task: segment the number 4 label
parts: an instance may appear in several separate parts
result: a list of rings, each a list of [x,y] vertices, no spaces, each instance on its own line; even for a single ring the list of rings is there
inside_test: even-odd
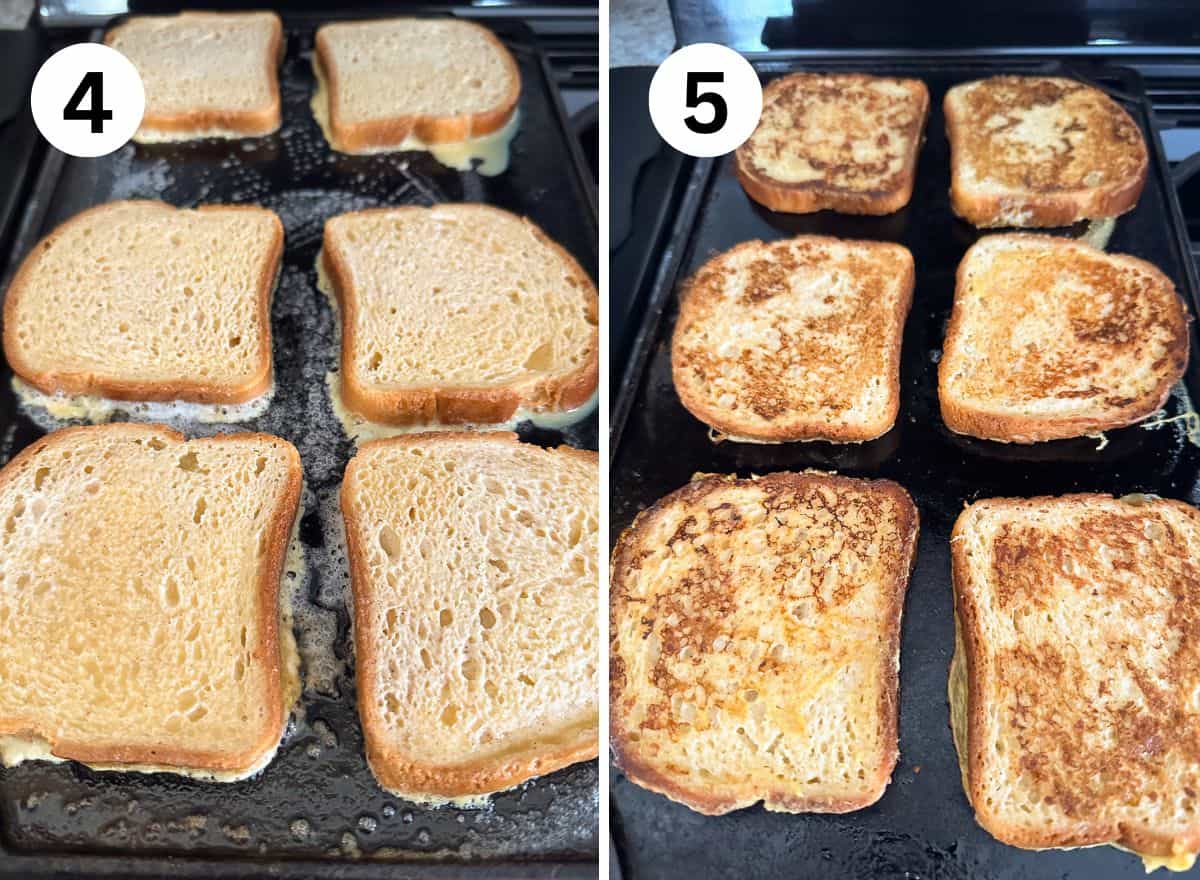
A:
[[[99,71],[88,71],[82,78],[78,87],[72,95],[63,111],[63,119],[68,120],[78,120],[91,121],[91,133],[103,133],[103,122],[113,119],[113,111],[103,108],[103,73]],[[82,103],[89,92],[92,96],[88,109],[82,109]]]
[[[34,80],[31,97],[34,119],[42,135],[56,148],[70,155],[81,157],[97,157],[113,152],[126,144],[139,127],[144,113],[145,97],[142,81],[134,65],[118,51],[98,43],[80,43],[61,49],[44,63]]]
[[[675,149],[692,156],[707,157],[725,154],[739,147],[753,132],[758,123],[762,107],[762,88],[757,74],[749,63],[736,52],[718,44],[702,43],[684,47],[668,57],[655,73],[649,90],[649,107],[652,120],[659,134]]]

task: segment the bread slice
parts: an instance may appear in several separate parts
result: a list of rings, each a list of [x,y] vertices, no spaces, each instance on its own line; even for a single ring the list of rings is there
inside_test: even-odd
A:
[[[257,137],[275,132],[281,125],[281,101],[277,69],[285,51],[280,18],[274,12],[186,12],[170,16],[133,16],[107,32],[104,43],[126,55],[141,76],[145,92],[145,115],[133,140],[143,143],[199,139]]]
[[[1082,220],[1114,217],[1133,209],[1143,189],[1148,169],[1148,154],[1141,130],[1122,107],[1097,88],[1070,79],[1054,77],[999,76],[958,85],[948,91],[943,102],[951,154],[951,202],[954,213],[978,227],[1059,227]]]
[[[521,87],[519,71],[510,52],[490,30],[472,22],[450,18],[395,18],[390,19],[328,24],[318,29],[313,63],[318,85],[312,108],[333,149],[348,153],[367,153],[405,149],[426,149],[433,145],[461,143],[499,132],[514,121]]]
[[[735,152],[735,171],[748,196],[775,212],[806,213],[827,209],[850,214],[880,215],[895,212],[907,204],[913,191],[918,153],[930,103],[928,89],[922,81],[855,74],[798,73],[772,80],[763,91],[763,110],[756,130]]]
[[[514,434],[429,433],[366,443],[347,467],[341,494],[353,586],[358,700],[369,763],[381,786],[411,800],[468,802],[598,754],[598,455],[564,447],[553,450],[519,442]]]
[[[877,438],[892,428],[899,409],[899,363],[903,326],[911,304],[915,270],[911,254],[900,245],[809,236],[773,242],[749,241],[709,260],[682,286],[679,316],[671,345],[674,385],[684,406],[702,421],[731,438],[753,443],[819,439],[837,442],[858,442]]]
[[[53,230],[24,259],[8,291],[4,306],[4,350],[9,363],[19,378],[46,394],[92,395],[119,400],[240,404],[266,393],[272,382],[270,303],[284,248],[280,218],[266,209],[243,206],[209,206],[181,210],[156,201],[118,201],[84,211]]]
[[[369,421],[393,425],[503,423],[519,411],[546,413],[574,409],[588,400],[597,387],[599,364],[598,299],[596,288],[575,259],[528,220],[485,205],[449,204],[430,207],[411,206],[363,211],[335,216],[326,222],[319,268],[321,285],[336,298],[342,317],[340,392],[346,407]]]
[[[951,431],[1004,442],[1026,443],[1085,435],[1138,422],[1160,408],[1186,367],[1189,346],[1186,309],[1169,278],[1152,265],[1131,256],[1108,254],[1081,243],[1041,234],[989,235],[970,248],[960,264],[953,307],[939,367],[939,394],[943,419]]]
[[[958,518],[951,540],[958,640],[950,675],[951,717],[966,791],[981,825],[1004,843],[1035,849],[1113,844],[1142,854],[1149,868],[1166,865],[1180,871],[1190,867],[1200,846],[1200,709],[1196,698],[1200,672],[1200,648],[1194,635],[1200,615],[1200,511],[1180,502],[1136,496],[1118,500],[1106,495],[1071,495],[1059,498],[989,499],[969,506]]]
[[[243,434],[188,441],[181,434],[159,425],[118,424],[62,430],[34,442],[0,471],[0,759],[8,766],[27,758],[72,759],[96,768],[181,773],[222,781],[244,778],[264,766],[275,752],[299,689],[297,656],[291,628],[280,626],[291,610],[281,606],[280,584],[289,537],[297,513],[302,479],[300,459],[293,445],[271,435]]]
[[[643,511],[618,541],[612,558],[610,688],[611,740],[616,760],[630,780],[708,815],[722,814],[762,801],[769,811],[848,813],[880,799],[897,759],[899,636],[903,601],[918,534],[918,511],[898,484],[807,472],[772,474],[747,481],[725,476],[702,476]]]

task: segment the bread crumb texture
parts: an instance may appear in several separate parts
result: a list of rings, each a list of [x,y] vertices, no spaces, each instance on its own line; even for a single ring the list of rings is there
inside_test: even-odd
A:
[[[723,433],[766,440],[868,440],[885,433],[893,424],[899,407],[899,358],[903,325],[911,302],[914,270],[911,254],[899,245],[805,236],[774,242],[749,241],[711,259],[683,286],[679,317],[671,344],[674,384],[683,404],[700,419]]]
[[[953,312],[938,375],[944,415],[952,430],[1000,439],[1021,440],[1076,436],[1130,423],[1158,409],[1186,366],[1188,351],[1186,308],[1169,279],[1148,262],[1048,236],[1015,234],[987,236],[969,250],[959,269]]]
[[[341,494],[351,557],[360,710],[372,769],[385,787],[420,799],[490,793],[597,754],[598,470],[596,454],[567,449],[552,450],[517,442],[514,434],[427,434],[365,444],[349,466]]]
[[[856,194],[866,199],[885,200],[901,192],[911,192],[917,154],[929,104],[928,91],[921,81],[852,74],[799,73],[773,80],[764,89],[763,113],[753,135],[736,151],[739,171],[759,180],[763,186],[812,190],[817,200],[805,210],[827,207],[843,209],[836,199]],[[907,194],[901,202],[870,213],[894,211],[907,201]],[[781,211],[788,207],[769,205]]]
[[[89,209],[64,223],[43,239],[24,260],[6,298],[4,340],[7,359],[20,377],[45,393],[61,392],[127,399],[241,403],[267,390],[271,376],[270,298],[282,251],[282,227],[278,217],[266,209],[229,206],[179,209],[154,201],[124,201]]]
[[[581,404],[595,388],[598,353],[598,302],[595,286],[572,257],[525,218],[482,205],[440,205],[432,208],[408,207],[353,213],[330,218],[325,227],[325,254],[343,318],[342,382],[350,385],[349,402],[374,395],[382,412],[362,414],[388,422],[386,395],[411,389],[477,390],[482,394],[507,392],[510,416],[519,403],[529,409],[554,409]]]
[[[1134,502],[1098,495],[1020,500],[994,499],[971,505],[954,528],[956,602],[969,681],[964,760],[968,793],[982,825],[1004,842],[1035,848],[1114,843],[1146,855],[1173,856],[1200,850],[1200,603],[1200,512],[1180,502],[1141,497]]]
[[[275,71],[281,44],[281,25],[277,14],[265,12],[244,13],[185,13],[173,16],[134,16],[113,29],[106,37],[106,43],[126,56],[135,66],[142,79],[146,98],[146,128],[174,117],[196,116],[220,124],[220,113],[237,114],[273,111],[274,123],[267,130],[278,128],[280,95]]]
[[[519,75],[508,51],[490,31],[473,23],[447,18],[401,18],[384,20],[336,23],[322,26],[318,43],[321,62],[327,75],[333,70],[332,116],[336,126],[353,125],[410,116],[448,117],[487,113],[514,104],[519,90]]]
[[[612,567],[610,690],[613,742],[619,763],[632,780],[707,814],[720,814],[762,801],[771,810],[845,812],[871,804],[883,794],[897,757],[898,634],[903,600],[917,535],[917,513],[905,491],[895,484],[808,473],[779,473],[748,480],[716,476],[697,480],[646,510],[617,542]]]
[[[188,441],[166,427],[125,425],[67,429],[37,442],[0,471],[0,734],[47,740],[56,756],[101,764],[151,764],[215,770],[245,769],[276,747],[283,725],[277,601],[280,569],[299,494],[299,458],[292,445],[269,435],[249,434]]]

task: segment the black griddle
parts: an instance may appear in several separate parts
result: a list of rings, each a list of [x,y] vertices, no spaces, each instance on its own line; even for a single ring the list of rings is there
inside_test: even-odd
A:
[[[387,794],[377,785],[366,764],[356,708],[344,552],[337,526],[336,496],[345,464],[355,451],[327,402],[326,373],[336,367],[337,342],[332,308],[316,287],[314,267],[326,218],[350,210],[387,205],[480,201],[529,217],[577,258],[594,279],[597,275],[597,219],[587,173],[542,52],[521,22],[490,18],[486,22],[512,50],[522,74],[521,122],[507,172],[494,178],[449,170],[424,153],[351,157],[330,152],[309,109],[313,33],[330,16],[284,15],[287,54],[280,70],[284,126],[269,138],[153,146],[128,145],[105,159],[70,159],[52,150],[29,200],[9,264],[9,274],[42,234],[86,207],[122,198],[155,198],[181,207],[209,203],[258,203],[279,213],[285,228],[285,254],[272,312],[276,394],[264,416],[238,425],[177,424],[189,435],[245,430],[262,430],[289,439],[300,450],[306,477],[300,532],[310,572],[306,598],[296,616],[301,638],[324,648],[306,654],[305,693],[278,754],[262,774],[228,786],[192,781],[176,776],[95,772],[76,764],[27,763],[0,772],[0,876],[241,877],[263,874],[285,877],[594,877],[598,850],[598,768],[595,761],[578,764],[498,796],[487,810],[425,809]],[[17,409],[6,364],[0,377],[0,461],[5,461],[44,432]],[[594,415],[563,432],[520,426],[523,441],[596,449],[599,419]],[[320,682],[307,677],[320,666]]]
[[[1200,454],[1179,421],[1150,429],[1137,426],[1108,432],[1106,445],[1089,438],[1018,447],[959,437],[944,428],[937,403],[937,363],[953,297],[956,264],[981,233],[953,216],[949,203],[949,152],[940,105],[947,89],[956,83],[1004,72],[1066,75],[1091,81],[1118,100],[1141,126],[1150,146],[1149,180],[1137,208],[1118,220],[1108,250],[1146,258],[1169,275],[1196,315],[1198,288],[1175,192],[1137,75],[1123,69],[1042,59],[927,53],[920,57],[858,55],[760,60],[754,64],[764,80],[799,69],[859,71],[921,78],[930,88],[932,105],[911,204],[885,217],[775,214],[749,200],[734,177],[731,157],[699,161],[686,186],[673,237],[666,249],[612,418],[611,526],[614,539],[643,508],[688,482],[694,472],[751,474],[808,467],[896,480],[910,492],[921,513],[918,559],[908,589],[902,632],[900,687],[900,761],[879,803],[848,815],[786,815],[754,807],[716,818],[706,817],[640,788],[611,767],[611,827],[625,880],[729,877],[846,878],[1103,878],[1144,876],[1139,859],[1108,847],[1036,853],[1001,845],[977,825],[963,791],[948,721],[947,674],[954,643],[948,533],[964,504],[980,498],[1094,491],[1115,493],[1147,492],[1200,504]],[[801,443],[767,446],[709,442],[707,428],[684,409],[673,388],[668,345],[676,316],[676,284],[714,254],[750,239],[774,240],[804,233],[894,241],[909,247],[916,261],[916,286],[903,340],[900,413],[893,431],[865,445]],[[1186,411],[1186,397],[1200,401],[1200,347],[1192,325],[1192,365],[1164,409],[1168,418]]]

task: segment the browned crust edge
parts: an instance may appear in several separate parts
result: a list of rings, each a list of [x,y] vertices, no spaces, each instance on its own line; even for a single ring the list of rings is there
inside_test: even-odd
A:
[[[332,147],[338,151],[352,154],[399,147],[405,139],[414,134],[426,145],[459,142],[496,132],[509,122],[516,110],[521,90],[520,71],[509,50],[490,29],[471,21],[455,18],[455,23],[480,31],[501,57],[511,77],[512,87],[499,104],[490,110],[477,113],[442,116],[411,114],[357,123],[342,122],[340,103],[337,98],[340,89],[339,74],[329,44],[328,25],[317,29],[315,40],[314,63],[325,80],[328,103],[327,113]],[[375,24],[404,20],[399,18],[373,20],[359,24]]]
[[[201,138],[214,129],[225,130],[244,137],[265,136],[278,130],[281,124],[281,96],[278,78],[278,67],[283,58],[285,48],[281,20],[276,13],[266,10],[230,12],[183,12],[173,16],[135,16],[122,22],[105,35],[104,44],[111,46],[119,32],[133,21],[148,18],[225,18],[268,14],[272,20],[272,40],[265,57],[265,71],[271,94],[269,104],[253,109],[205,109],[173,114],[153,114],[148,107],[138,131],[149,131]]]
[[[673,384],[683,406],[696,418],[723,434],[770,442],[809,441],[819,440],[836,443],[858,443],[873,440],[887,433],[894,425],[900,408],[900,363],[904,328],[911,307],[915,285],[915,266],[911,253],[901,245],[880,241],[840,239],[828,236],[805,236],[792,238],[824,243],[864,247],[874,250],[896,250],[907,258],[899,296],[894,310],[895,328],[890,341],[887,367],[888,401],[884,417],[875,423],[860,425],[837,424],[818,419],[804,420],[793,415],[791,422],[785,427],[764,430],[747,425],[692,395],[686,382],[681,383],[679,370],[676,366],[675,349],[683,319],[689,314],[691,303],[700,294],[694,286],[694,280],[708,265],[740,250],[763,247],[766,243],[760,240],[744,242],[711,258],[681,284],[679,313],[672,335],[672,376]]]
[[[1080,847],[1098,845],[1116,845],[1143,855],[1168,857],[1174,855],[1172,847],[1177,838],[1143,827],[1135,827],[1122,823],[1103,823],[1080,820],[1047,831],[1043,834],[1025,832],[1009,826],[988,811],[982,793],[985,692],[977,658],[987,643],[979,628],[980,610],[976,592],[982,588],[968,560],[962,540],[972,526],[971,520],[980,510],[988,508],[1034,508],[1049,503],[1068,501],[1084,504],[1095,501],[1112,501],[1114,496],[1098,493],[1074,493],[1061,496],[1039,496],[1027,498],[989,498],[966,506],[955,522],[950,540],[954,604],[964,645],[967,682],[967,756],[961,756],[967,782],[966,795],[975,812],[977,823],[1001,842],[1026,849]],[[1192,519],[1200,521],[1200,512],[1183,502],[1161,498],[1153,502],[1182,509]],[[1200,823],[1185,840],[1190,852],[1200,851]]]
[[[268,712],[254,746],[235,754],[218,748],[206,749],[156,748],[55,739],[29,718],[0,718],[0,734],[37,737],[47,741],[54,756],[112,769],[111,765],[160,765],[195,771],[240,772],[251,768],[280,743],[285,717],[281,676],[279,590],[291,529],[298,513],[303,474],[299,453],[291,443],[276,436],[258,432],[189,439],[168,426],[153,424],[113,423],[109,425],[69,427],[42,437],[23,450],[0,470],[0,491],[19,470],[32,466],[37,455],[76,433],[86,432],[125,435],[130,439],[160,435],[177,445],[189,442],[205,445],[247,441],[268,442],[281,446],[291,460],[289,477],[268,528],[269,546],[261,566],[258,586],[260,639],[252,657],[265,668],[267,685],[263,699]]]
[[[920,515],[905,488],[890,480],[865,480],[816,471],[790,472],[784,471],[740,481],[735,475],[716,475],[699,478],[664,497],[639,514],[619,536],[611,557],[610,633],[615,633],[626,611],[624,583],[644,529],[670,507],[692,505],[716,488],[733,483],[750,483],[771,480],[798,486],[809,484],[878,492],[896,502],[909,524],[901,553],[903,564],[889,586],[893,596],[881,636],[887,643],[880,675],[887,685],[881,692],[879,709],[886,741],[878,776],[865,782],[862,797],[841,799],[797,797],[787,790],[773,788],[744,794],[687,786],[640,757],[635,743],[630,740],[622,709],[624,664],[610,642],[610,746],[614,762],[631,781],[705,815],[721,815],[762,802],[767,810],[786,812],[848,813],[872,805],[883,795],[898,759],[899,686],[900,638],[904,600],[911,571],[915,565]]]
[[[784,182],[756,172],[746,160],[744,144],[735,151],[734,168],[737,179],[750,198],[775,212],[805,214],[827,209],[846,214],[867,215],[884,215],[894,213],[907,205],[911,198],[916,178],[916,168],[930,109],[930,98],[927,86],[921,80],[900,78],[895,81],[919,88],[922,104],[920,125],[895,186],[887,189],[856,190],[815,180],[797,183]],[[792,78],[812,75],[803,73],[772,80],[764,90],[764,98]],[[875,80],[892,78],[855,74],[854,77]]]
[[[361,524],[354,509],[355,473],[362,459],[377,447],[414,445],[435,442],[520,444],[517,434],[509,432],[434,432],[375,440],[362,445],[347,465],[340,493],[340,505],[345,525],[355,621],[354,634],[359,708],[368,763],[381,786],[394,791],[443,798],[450,798],[495,793],[578,762],[595,759],[599,752],[598,728],[581,728],[575,737],[554,746],[461,765],[434,765],[417,761],[385,745],[379,731],[386,725],[370,708],[375,705],[374,677],[370,674],[376,663],[376,647],[369,623],[374,617]],[[550,451],[599,464],[597,452],[562,446]]]
[[[965,318],[960,293],[966,284],[966,269],[975,248],[987,243],[991,237],[982,238],[966,252],[957,269],[955,295],[938,368],[938,397],[943,420],[950,431],[992,441],[1025,444],[1084,436],[1134,424],[1150,416],[1164,405],[1174,384],[1183,376],[1188,362],[1190,345],[1188,327],[1190,319],[1185,305],[1170,279],[1150,262],[1129,255],[1108,253],[1080,242],[1065,243],[1063,239],[1048,235],[1032,233],[1010,233],[1005,237],[1085,249],[1092,254],[1133,264],[1151,275],[1173,292],[1176,305],[1175,340],[1167,354],[1168,365],[1152,393],[1104,415],[1036,418],[988,411],[955,398],[947,387],[949,364],[960,356],[958,350]]]
[[[157,206],[167,211],[187,210],[152,200],[123,200],[92,207],[66,220],[40,240],[23,260],[5,296],[3,339],[4,353],[14,373],[26,382],[45,394],[94,395],[116,400],[139,401],[183,401],[210,404],[238,404],[254,399],[269,390],[273,375],[272,340],[270,315],[271,301],[283,254],[284,234],[282,223],[275,213],[257,206],[237,205],[203,205],[191,210],[203,212],[244,211],[259,212],[273,219],[274,234],[260,272],[258,287],[257,319],[261,328],[257,372],[248,380],[236,386],[199,380],[193,381],[159,382],[109,379],[91,372],[53,371],[38,373],[23,360],[15,334],[16,313],[30,276],[35,270],[40,252],[69,226],[117,205]]]
[[[593,330],[587,359],[577,370],[559,377],[544,377],[501,386],[450,387],[424,386],[382,389],[369,387],[354,367],[358,305],[351,282],[350,266],[327,222],[324,231],[321,261],[341,310],[342,324],[339,382],[345,407],[375,423],[401,425],[429,423],[452,424],[494,424],[508,421],[524,403],[548,411],[566,411],[583,405],[596,390],[599,382],[599,298],[595,284],[573,256],[526,217],[518,217],[539,242],[553,250],[578,283]],[[355,211],[339,217],[431,210],[420,205]],[[512,218],[518,216],[484,204],[470,204],[471,208]]]
[[[1126,180],[1096,187],[1045,193],[978,194],[974,192],[963,182],[964,162],[961,149],[956,148],[964,124],[952,109],[952,88],[942,100],[951,157],[951,208],[955,215],[979,228],[1009,227],[1013,225],[1007,217],[1016,212],[1029,212],[1029,218],[1021,226],[1037,228],[1063,227],[1085,219],[1115,217],[1127,212],[1136,206],[1147,180],[1149,161],[1144,132],[1121,106],[1100,92],[1115,113],[1125,116],[1141,135],[1141,161],[1138,172]]]

